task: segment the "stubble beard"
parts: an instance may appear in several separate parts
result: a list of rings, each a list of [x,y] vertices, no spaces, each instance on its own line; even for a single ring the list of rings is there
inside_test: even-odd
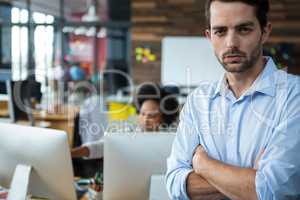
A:
[[[231,50],[230,52],[226,52],[226,53],[222,55],[222,58],[216,56],[219,62],[227,72],[234,73],[241,73],[246,71],[254,67],[258,61],[261,54],[262,49],[261,40],[260,40],[257,45],[254,49],[250,54],[249,59],[246,53],[245,53],[238,50]],[[230,66],[231,64],[228,64],[223,61],[224,56],[223,55],[227,55],[228,54],[237,54],[242,55],[247,59],[240,63],[236,63],[235,66]],[[233,64],[235,63],[231,63]]]

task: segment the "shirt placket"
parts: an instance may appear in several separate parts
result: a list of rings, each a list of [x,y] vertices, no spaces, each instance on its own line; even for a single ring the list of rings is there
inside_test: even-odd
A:
[[[225,123],[227,138],[226,144],[227,154],[227,160],[232,164],[237,164],[237,133],[237,129],[235,125],[238,122],[234,121],[237,119],[235,116],[237,112],[237,107],[236,100],[231,91],[227,93],[226,98],[227,103],[226,104],[227,117],[226,124]]]

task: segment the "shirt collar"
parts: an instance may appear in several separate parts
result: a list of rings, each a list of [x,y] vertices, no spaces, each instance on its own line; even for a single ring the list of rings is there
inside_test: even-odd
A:
[[[267,61],[265,66],[262,72],[261,73],[254,82],[250,88],[245,94],[246,95],[250,95],[256,92],[259,92],[273,97],[275,94],[275,87],[274,78],[272,75],[277,69],[275,64],[272,58],[270,57],[265,57]],[[218,95],[224,95],[228,89],[228,84],[226,80],[225,74],[224,73],[217,83],[216,89],[215,90],[211,97],[214,98]]]
[[[256,92],[259,92],[268,95],[272,97],[275,96],[276,87],[275,80],[274,75],[273,77],[274,72],[278,70],[272,58],[270,57],[266,57],[267,61],[265,68],[255,81],[250,89],[247,91],[248,95],[250,95]]]
[[[224,73],[221,78],[219,80],[217,84],[217,86],[213,95],[212,98],[216,97],[217,95],[221,95],[221,94],[223,95],[228,88],[228,84]]]

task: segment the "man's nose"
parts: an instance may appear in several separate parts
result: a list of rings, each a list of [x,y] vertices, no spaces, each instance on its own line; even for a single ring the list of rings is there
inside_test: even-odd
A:
[[[239,46],[240,44],[238,35],[233,31],[229,31],[226,37],[226,47],[229,49],[234,49],[239,48]]]

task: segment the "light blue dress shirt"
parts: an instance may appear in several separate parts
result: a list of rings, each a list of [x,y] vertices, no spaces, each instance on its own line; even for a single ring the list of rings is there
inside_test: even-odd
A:
[[[186,192],[186,178],[192,170],[192,158],[195,149],[200,143],[211,157],[231,165],[247,168],[253,168],[256,159],[261,150],[266,149],[259,163],[259,167],[256,176],[256,191],[260,200],[273,200],[300,199],[300,78],[277,69],[272,59],[267,57],[267,63],[264,69],[252,85],[243,95],[236,99],[232,92],[228,87],[224,77],[215,83],[203,83],[188,97],[180,116],[180,121],[176,137],[174,141],[171,154],[167,161],[166,185],[170,198],[184,200],[189,199]]]

